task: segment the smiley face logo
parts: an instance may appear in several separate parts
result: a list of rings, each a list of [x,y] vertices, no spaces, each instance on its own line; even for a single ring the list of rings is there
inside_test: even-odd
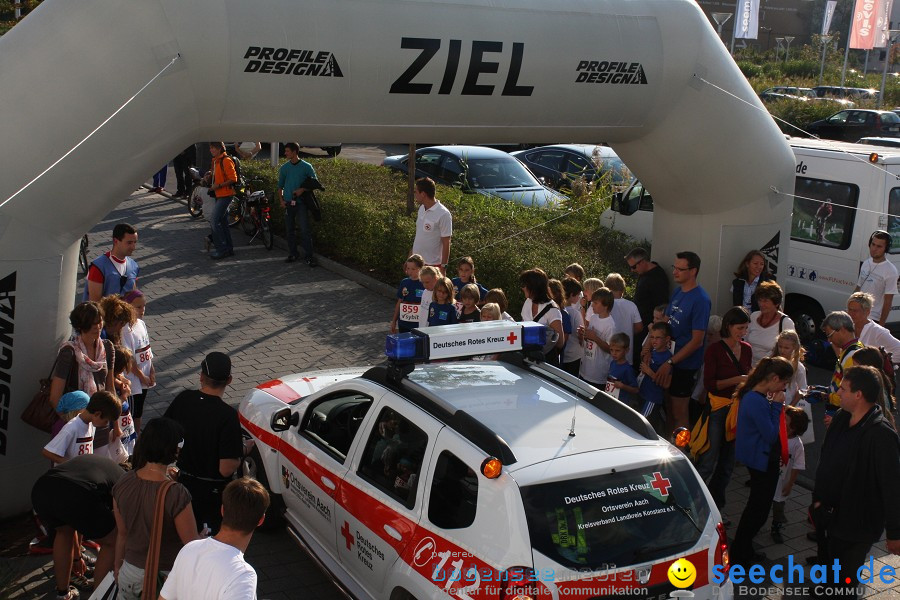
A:
[[[668,570],[668,578],[671,584],[677,588],[683,589],[692,585],[695,581],[697,573],[693,563],[683,558],[674,562]]]

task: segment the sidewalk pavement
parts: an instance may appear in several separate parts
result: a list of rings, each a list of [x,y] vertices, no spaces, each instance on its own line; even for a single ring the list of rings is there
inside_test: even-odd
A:
[[[203,249],[208,226],[204,219],[191,219],[183,203],[139,189],[92,230],[90,238],[92,258],[106,251],[114,223],[130,222],[139,230],[139,244],[135,256],[143,271],[139,285],[148,297],[146,320],[153,349],[158,384],[148,396],[144,420],[161,415],[177,392],[198,386],[199,363],[210,350],[224,350],[232,356],[234,381],[225,399],[234,406],[257,384],[287,373],[381,363],[383,343],[393,308],[393,286],[377,282],[325,258],[314,270],[302,263],[283,264],[287,252],[278,248],[268,253],[258,241],[248,247],[248,238],[237,228],[232,229],[236,254],[235,258],[212,262]],[[283,532],[255,534],[246,556],[259,575],[258,598],[273,600],[337,600],[343,597],[324,575]],[[0,525],[0,599],[33,599],[53,596],[51,557],[23,555],[34,530],[27,516]],[[791,553],[796,563],[814,552],[814,543],[807,539],[806,509],[810,501],[810,491],[797,485],[785,508],[789,524],[783,531],[784,545],[772,543],[768,523],[755,540],[771,561],[783,563]],[[724,517],[732,522],[728,532],[733,535],[749,492],[746,469],[738,466],[731,481]],[[900,583],[872,585],[865,596],[879,600],[900,599]],[[876,570],[886,564],[900,569],[900,558],[887,554],[883,539],[873,548]],[[786,593],[765,585],[746,590],[740,597],[781,599]],[[818,445],[807,447],[808,473],[801,483],[809,486]],[[828,375],[821,370],[809,379],[818,383]]]

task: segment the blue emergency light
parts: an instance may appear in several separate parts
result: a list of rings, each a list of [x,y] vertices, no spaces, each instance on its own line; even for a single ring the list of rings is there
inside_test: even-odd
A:
[[[484,322],[439,326],[416,329],[411,332],[387,335],[384,351],[388,359],[393,361],[412,362],[434,359],[449,359],[514,351],[542,349],[548,337],[548,327],[535,322],[488,321]]]

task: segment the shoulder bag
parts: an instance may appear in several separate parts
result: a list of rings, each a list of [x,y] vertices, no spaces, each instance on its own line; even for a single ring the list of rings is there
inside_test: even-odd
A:
[[[154,600],[158,599],[157,590],[159,579],[158,574],[159,560],[165,504],[165,498],[168,491],[176,482],[168,479],[160,487],[156,495],[155,509],[145,567],[141,596],[142,600]]]
[[[59,417],[49,400],[53,376],[59,359],[59,351],[47,378],[39,380],[39,390],[33,397],[21,414],[21,419],[27,424],[47,433],[51,433],[52,429]],[[72,375],[75,369],[70,369],[67,379],[65,392],[77,388],[77,382],[72,388]]]
[[[737,424],[740,402],[739,398],[735,397],[730,405],[725,424],[725,438],[728,442],[733,441],[736,437]],[[742,375],[747,374],[734,354],[724,341],[722,343],[738,372]]]

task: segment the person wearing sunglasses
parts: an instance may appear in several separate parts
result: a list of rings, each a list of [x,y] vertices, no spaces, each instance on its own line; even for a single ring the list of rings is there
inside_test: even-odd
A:
[[[669,301],[669,280],[665,271],[658,263],[651,261],[648,251],[641,247],[636,247],[623,258],[629,269],[637,278],[633,300],[639,312],[643,326],[640,333],[635,334],[632,345],[634,352],[634,364],[639,364],[640,350],[649,327],[653,322],[653,314],[654,308]]]
[[[86,280],[82,301],[90,301],[99,302],[101,298],[112,294],[123,295],[129,291],[135,289],[137,280],[140,274],[140,268],[138,264],[131,256],[136,249],[138,236],[137,231],[132,225],[125,223],[118,223],[113,230],[113,244],[112,249],[94,260],[90,265]]]

